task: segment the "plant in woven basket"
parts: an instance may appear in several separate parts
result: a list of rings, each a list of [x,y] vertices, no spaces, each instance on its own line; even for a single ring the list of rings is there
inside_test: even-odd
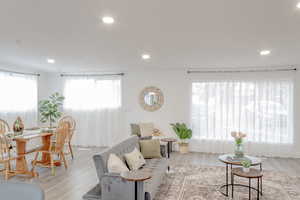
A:
[[[49,122],[50,129],[51,128],[52,128],[53,123],[54,123],[62,116],[62,112],[60,112],[60,108],[63,104],[64,99],[66,99],[63,96],[56,92],[49,97],[49,99],[39,101],[39,106],[40,120],[42,123],[46,123]]]
[[[179,144],[179,148],[181,153],[187,153],[188,151],[188,141],[192,136],[192,130],[187,127],[185,123],[177,123],[173,124],[170,124],[172,128],[176,134],[178,136],[180,140]]]

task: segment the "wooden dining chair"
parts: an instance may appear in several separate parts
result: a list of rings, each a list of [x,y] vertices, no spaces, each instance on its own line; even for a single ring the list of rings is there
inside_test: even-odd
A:
[[[55,142],[51,142],[49,148],[45,149],[43,147],[35,151],[36,153],[33,161],[32,162],[33,167],[32,170],[33,173],[37,164],[37,160],[39,155],[39,153],[45,153],[49,154],[51,163],[50,162],[52,175],[55,175],[55,171],[54,156],[57,155],[60,159],[60,161],[64,163],[65,168],[67,169],[67,163],[64,154],[64,147],[67,136],[68,135],[70,130],[70,126],[69,123],[65,122],[61,122],[63,123],[60,123],[55,132]]]
[[[4,172],[5,178],[5,180],[9,180],[8,179],[11,174],[13,174],[13,171],[11,171],[11,165],[10,163],[11,161],[16,159],[18,157],[11,157],[11,154],[9,141],[5,134],[0,134],[0,163],[4,165],[4,168],[0,171],[3,172]]]
[[[8,123],[4,120],[0,119],[0,134],[4,134],[8,132],[10,132],[10,128]]]
[[[73,151],[71,144],[71,141],[73,137],[75,131],[76,125],[76,123],[73,117],[69,116],[65,116],[63,117],[59,120],[58,124],[59,126],[59,124],[64,122],[69,123],[70,127],[70,131],[66,139],[66,143],[69,149],[69,151],[71,155],[72,159],[74,158]]]

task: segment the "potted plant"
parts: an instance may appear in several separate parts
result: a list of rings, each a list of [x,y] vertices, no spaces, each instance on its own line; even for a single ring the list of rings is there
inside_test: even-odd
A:
[[[176,134],[179,138],[180,139],[179,144],[179,149],[180,153],[188,153],[189,151],[189,145],[188,141],[192,136],[192,130],[187,127],[185,123],[176,123],[174,124],[170,124],[172,128]]]
[[[24,125],[22,120],[21,117],[17,117],[17,118],[14,123],[13,126],[14,135],[17,136],[22,134],[24,129]]]
[[[62,116],[62,112],[60,112],[60,107],[61,107],[63,103],[64,97],[60,95],[60,94],[56,92],[49,97],[49,99],[39,101],[39,106],[40,120],[42,123],[46,123],[49,122],[50,129],[51,127],[52,129],[54,123]]]
[[[243,171],[246,173],[248,173],[250,170],[251,164],[252,164],[250,160],[243,160],[241,163],[243,167]]]

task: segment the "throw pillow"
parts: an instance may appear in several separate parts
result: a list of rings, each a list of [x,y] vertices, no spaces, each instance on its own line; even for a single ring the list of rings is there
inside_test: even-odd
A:
[[[140,137],[141,136],[140,127],[138,124],[133,124],[129,125],[131,126],[132,135],[136,135]]]
[[[140,140],[140,142],[141,152],[145,159],[146,158],[161,158],[160,143],[161,142],[157,139],[152,139],[154,140]]]
[[[113,173],[120,173],[129,171],[129,170],[126,165],[118,156],[114,154],[110,154],[108,160],[107,164],[108,172]]]
[[[141,136],[143,137],[152,136],[152,135],[154,131],[154,124],[152,123],[141,123],[139,124]]]
[[[140,151],[136,148],[131,152],[126,154],[124,154],[124,156],[126,161],[128,166],[129,166],[130,170],[136,170],[140,168],[145,164],[146,164],[145,160],[143,156]]]

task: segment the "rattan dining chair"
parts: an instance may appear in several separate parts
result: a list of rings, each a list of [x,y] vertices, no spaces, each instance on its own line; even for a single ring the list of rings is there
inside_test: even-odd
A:
[[[10,129],[9,125],[5,120],[1,119],[0,120],[0,134],[4,134],[10,131]]]
[[[49,154],[51,163],[50,162],[52,175],[55,175],[55,171],[54,156],[56,155],[60,158],[60,162],[63,162],[66,170],[67,168],[67,163],[64,154],[64,146],[67,136],[68,135],[70,131],[70,127],[69,123],[65,122],[61,122],[63,123],[60,123],[55,132],[55,142],[51,142],[49,148],[45,149],[43,147],[35,151],[36,153],[33,161],[32,162],[33,167],[32,170],[33,173],[37,164],[37,160],[39,155],[39,153],[45,153]]]
[[[4,165],[4,168],[0,171],[3,172],[4,172],[5,180],[7,180],[11,174],[15,174],[14,173],[11,169],[11,165],[10,162],[17,159],[17,157],[12,157],[11,154],[9,141],[6,135],[4,134],[0,134],[0,163]]]
[[[71,144],[71,141],[73,137],[75,131],[76,125],[76,123],[73,117],[69,116],[65,116],[63,117],[59,120],[58,124],[59,126],[59,124],[64,122],[69,123],[70,127],[70,131],[69,134],[68,134],[66,139],[66,143],[69,149],[69,153],[71,154],[72,159],[74,158],[73,151]]]

